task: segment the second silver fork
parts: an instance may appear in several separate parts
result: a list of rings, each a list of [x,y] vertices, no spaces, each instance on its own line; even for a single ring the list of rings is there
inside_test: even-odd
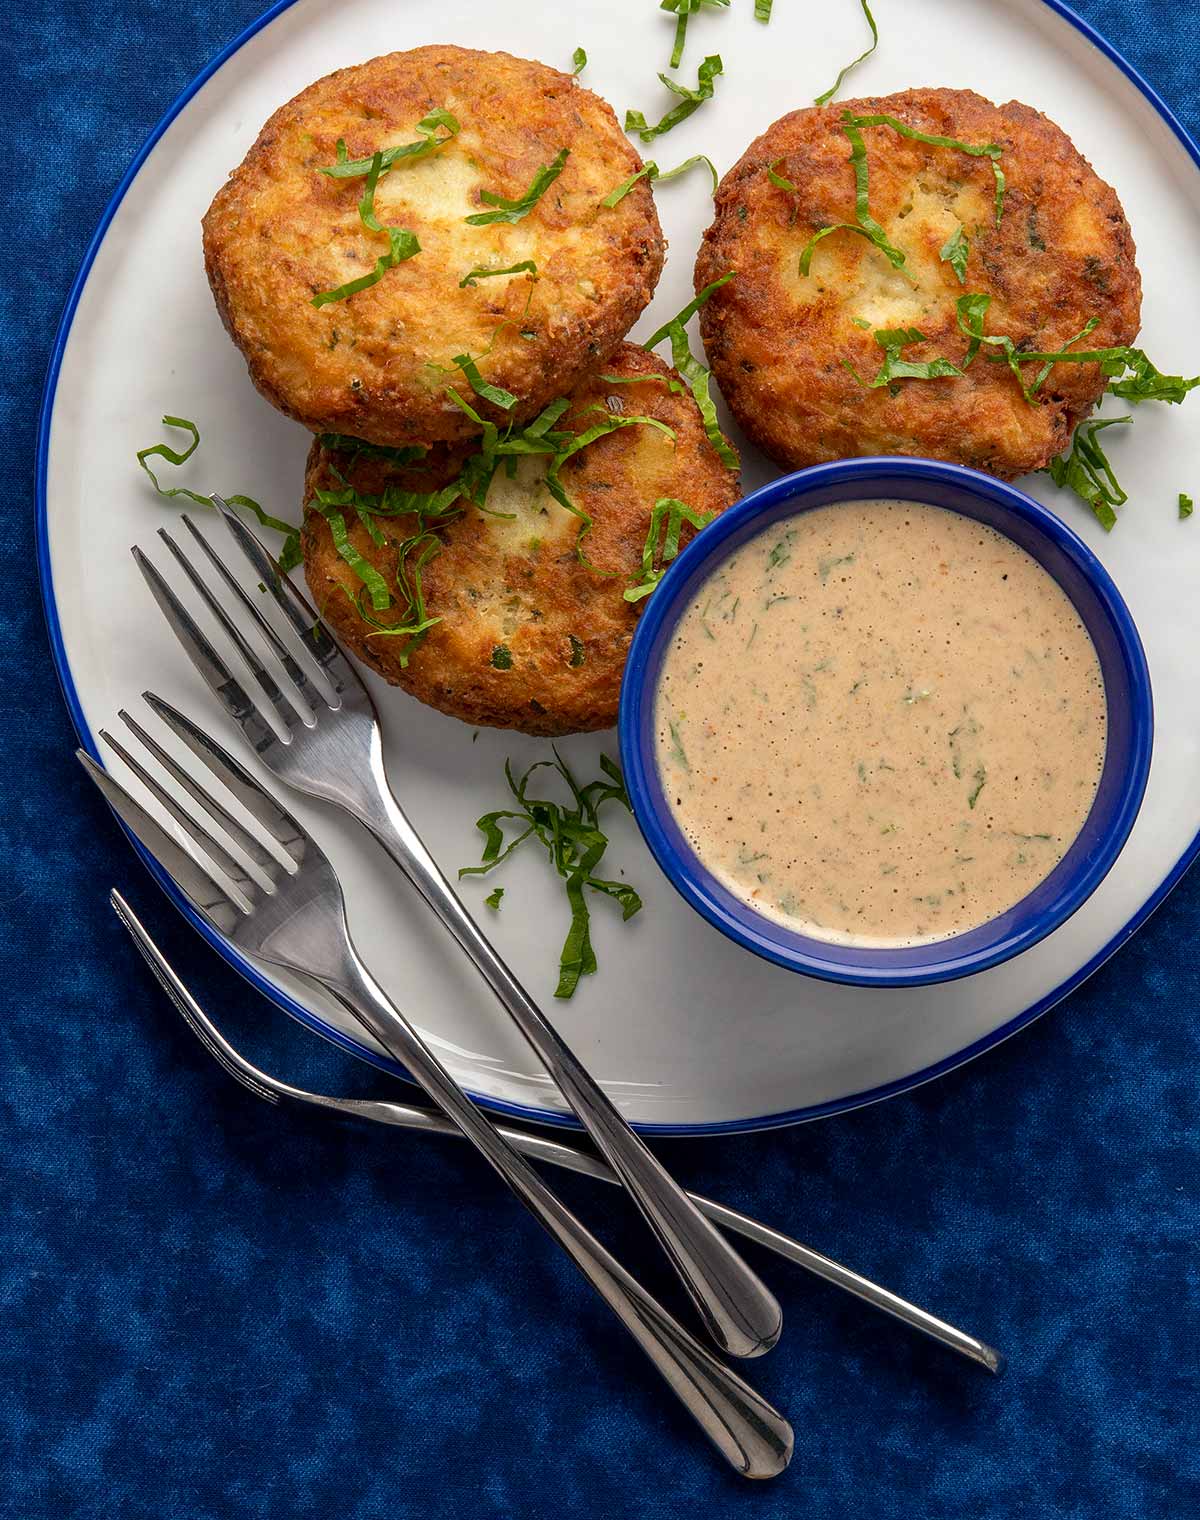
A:
[[[778,1301],[638,1137],[538,1007],[465,909],[395,798],[386,775],[379,719],[364,683],[316,613],[228,504],[216,495],[212,499],[231,536],[335,695],[332,701],[288,649],[282,638],[188,516],[182,518],[190,537],[243,612],[245,626],[255,632],[266,655],[258,653],[193,562],[165,529],[159,535],[249,670],[254,696],[237,678],[155,566],[135,545],[133,555],[155,598],[193,664],[249,740],[260,760],[286,785],[339,806],[366,827],[469,956],[531,1046],[649,1222],[717,1344],[729,1354],[749,1357],[766,1352],[778,1339],[783,1319]],[[303,713],[281,687],[282,674],[312,711]]]
[[[193,811],[105,729],[100,734],[192,842],[194,853],[184,849],[125,788],[81,749],[78,758],[119,817],[170,876],[205,923],[262,962],[299,973],[331,993],[354,1019],[410,1070],[438,1106],[473,1143],[607,1303],[721,1453],[744,1477],[767,1478],[782,1472],[790,1459],[794,1437],[785,1418],[695,1339],[606,1251],[458,1086],[410,1023],[375,981],[351,942],[340,884],[329,860],[301,824],[225,751],[170,705],[155,699],[150,703],[157,716],[195,751],[231,797],[247,811],[262,835],[249,830],[126,711],[119,715],[153,761],[198,807]]]

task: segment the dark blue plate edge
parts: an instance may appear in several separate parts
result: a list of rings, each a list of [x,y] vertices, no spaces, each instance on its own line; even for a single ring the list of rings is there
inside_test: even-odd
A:
[[[100,245],[128,189],[153,148],[182,109],[230,57],[298,0],[279,0],[239,34],[185,87],[156,125],[120,181],[102,215],[68,295],[49,361],[38,422],[35,475],[35,540],[38,574],[51,652],[63,697],[83,748],[100,760],[99,750],[85,720],[65,652],[50,567],[47,486],[49,438],[58,379],[71,325]],[[1199,832],[1159,886],[1123,928],[1068,980],[996,1030],[934,1064],[894,1081],[828,1102],[778,1114],[700,1124],[638,1123],[634,1128],[646,1135],[691,1137],[751,1132],[806,1122],[871,1104],[913,1089],[952,1070],[1010,1038],[1075,990],[1130,938],[1170,894],[1200,852]],[[167,896],[206,941],[253,986],[295,1019],[341,1048],[390,1073],[409,1079],[401,1066],[362,1047],[273,987],[258,971],[204,925],[149,854],[129,835],[132,845]],[[1061,0],[1040,0],[1108,59],[1153,107],[1200,170],[1200,148],[1154,88],[1093,27]],[[579,1129],[574,1117],[473,1093],[474,1100],[494,1111],[546,1126]]]

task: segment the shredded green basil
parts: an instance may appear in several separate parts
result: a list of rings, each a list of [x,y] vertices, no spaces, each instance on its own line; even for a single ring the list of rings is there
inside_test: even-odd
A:
[[[923,362],[908,361],[902,358],[903,347],[927,341],[926,335],[915,327],[897,329],[880,329],[873,332],[874,341],[884,350],[884,360],[875,378],[869,382],[863,381],[847,362],[846,367],[866,388],[878,388],[903,379],[929,380],[962,376],[963,370],[950,360],[939,357]]]
[[[1185,493],[1181,492],[1178,495],[1178,514],[1180,519],[1185,519],[1191,516],[1194,510],[1194,503],[1191,497]]]
[[[988,158],[992,167],[995,185],[994,212],[996,226],[1001,223],[1006,189],[1006,178],[998,163],[1004,149],[998,143],[970,144],[958,139],[924,133],[889,115],[881,114],[854,117],[848,112],[843,114],[843,121],[858,127],[887,126],[903,137],[929,145],[951,148],[970,156]]]
[[[572,73],[576,77],[581,74],[588,62],[588,56],[585,50],[581,47],[576,47],[572,56],[572,62],[573,66]]]
[[[190,435],[190,441],[182,451],[174,449],[164,441],[136,452],[137,463],[149,478],[157,494],[166,499],[182,498],[202,507],[211,508],[213,504],[209,498],[182,486],[164,487],[147,461],[151,458],[162,458],[174,467],[180,467],[192,457],[200,443],[200,433],[195,423],[182,417],[163,415],[162,426],[180,430]],[[285,574],[301,562],[299,530],[271,515],[256,501],[242,494],[223,497],[229,504],[248,510],[261,526],[284,535],[284,543],[276,561]]]
[[[562,172],[570,153],[570,148],[563,147],[550,164],[540,167],[524,195],[512,200],[489,190],[480,191],[480,200],[486,205],[496,208],[492,211],[474,214],[465,218],[467,224],[475,226],[491,225],[500,222],[514,224],[529,214]]]
[[[476,394],[505,411],[510,411],[518,400],[514,394],[501,387],[493,385],[485,381],[480,372],[476,360],[471,355],[463,353],[454,356],[452,362],[461,371]]]
[[[1056,485],[1070,489],[1088,505],[1103,528],[1110,532],[1117,520],[1115,509],[1125,504],[1128,498],[1118,481],[1097,436],[1099,432],[1111,426],[1131,423],[1129,416],[1094,419],[1083,422],[1076,428],[1069,452],[1051,460],[1046,470]]]
[[[644,345],[649,350],[666,338],[670,339],[673,365],[686,382],[700,411],[708,440],[726,467],[737,470],[740,463],[738,454],[723,436],[710,392],[710,372],[691,352],[686,331],[686,323],[705,304],[715,291],[729,282],[737,272],[731,270],[705,287],[674,317],[651,336]]]
[[[756,20],[764,24],[770,23],[773,0],[755,0],[754,10]]]
[[[712,161],[706,155],[700,154],[691,157],[670,171],[661,171],[655,162],[651,161],[646,162],[641,170],[617,187],[601,200],[601,205],[612,209],[625,197],[642,178],[665,181],[682,175],[697,164],[704,164],[711,174],[713,193],[717,189],[719,177]]]
[[[960,223],[955,231],[939,251],[939,259],[950,264],[960,284],[965,286],[970,244],[963,227]]]
[[[689,18],[706,6],[711,8],[728,7],[730,0],[660,0],[660,9],[677,15],[673,49],[669,65],[673,69],[678,68],[682,60]]]
[[[538,271],[536,262],[532,260],[525,260],[502,268],[475,267],[459,281],[459,288],[474,287],[480,280],[500,276],[528,273],[533,281],[538,278]]]
[[[874,52],[878,44],[879,34],[873,15],[866,0],[860,0],[861,9],[869,27],[872,40],[867,49],[845,66],[839,73],[834,83],[827,91],[815,98],[815,105],[824,106],[837,94],[848,74]]]
[[[678,499],[662,498],[657,501],[652,511],[642,555],[642,567],[640,575],[632,581],[624,593],[624,600],[631,602],[637,602],[652,593],[665,572],[664,567],[678,556],[682,525],[686,521],[699,531],[713,520],[715,514],[711,512],[699,513]]]
[[[484,898],[485,905],[494,910],[499,911],[505,892],[504,887],[497,887]]]
[[[372,607],[375,612],[386,610],[391,604],[392,598],[386,582],[377,569],[359,552],[350,539],[344,515],[339,509],[345,503],[343,493],[318,490],[315,494],[315,505],[327,522],[336,551],[362,583],[370,598]]]
[[[590,936],[590,913],[585,890],[605,895],[618,902],[625,922],[643,907],[636,889],[624,882],[602,879],[595,874],[610,842],[599,821],[600,808],[614,800],[628,810],[630,806],[620,768],[605,754],[599,759],[604,778],[580,786],[555,746],[553,760],[535,762],[517,779],[508,760],[504,774],[516,806],[496,810],[480,817],[476,826],[485,838],[480,865],[461,869],[458,877],[486,874],[502,863],[525,841],[534,837],[546,850],[548,859],[563,882],[572,919],[560,953],[556,998],[568,999],[574,994],[581,976],[595,973],[598,964]],[[566,784],[571,800],[565,804],[546,798],[530,797],[529,786],[533,774],[543,768],[553,769]],[[517,830],[507,841],[504,826],[512,822]]]
[[[723,64],[719,55],[710,55],[699,65],[697,89],[692,90],[670,79],[662,72],[658,76],[666,88],[680,98],[680,103],[667,112],[655,126],[648,125],[643,112],[627,109],[624,126],[625,132],[635,132],[647,143],[664,134],[694,113],[701,104],[713,97],[715,78],[723,73]]]
[[[823,239],[838,230],[848,230],[865,237],[907,278],[912,279],[904,269],[905,253],[891,244],[883,227],[871,214],[869,200],[869,172],[865,143],[856,123],[849,113],[844,113],[842,128],[851,145],[850,160],[855,178],[856,224],[836,223],[820,228],[801,252],[798,268],[802,276],[808,276],[815,247]],[[774,182],[795,192],[798,188],[776,174]],[[774,166],[770,166],[768,173],[774,175]]]
[[[381,173],[387,173],[397,162],[425,157],[443,146],[460,132],[460,124],[452,113],[444,109],[436,109],[416,124],[416,130],[422,134],[421,138],[408,144],[381,150],[378,154],[354,160],[348,158],[345,141],[340,138],[337,143],[337,160],[334,165],[322,167],[319,172],[333,178],[351,178],[362,177],[370,172],[376,156],[381,160]],[[444,135],[437,135],[437,128],[444,128]]]
[[[352,456],[352,460],[363,457],[385,460],[400,467],[407,467],[423,459],[428,451],[424,445],[410,445],[395,447],[373,444],[350,435],[326,432],[318,435],[318,443],[327,450],[334,450]]]
[[[369,232],[386,235],[389,243],[389,252],[378,259],[372,272],[333,290],[319,293],[312,298],[312,304],[318,308],[344,299],[376,284],[388,270],[412,257],[421,250],[419,241],[411,231],[390,226],[383,227],[374,212],[374,196],[377,184],[382,173],[383,153],[377,152],[372,159],[366,178],[366,185],[358,207],[361,222]]]

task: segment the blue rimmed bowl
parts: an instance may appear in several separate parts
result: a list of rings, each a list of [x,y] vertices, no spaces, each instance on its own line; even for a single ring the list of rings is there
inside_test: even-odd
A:
[[[992,967],[1037,943],[1077,911],[1104,878],[1117,858],[1137,816],[1148,778],[1153,736],[1152,692],[1146,660],[1131,613],[1099,560],[1059,518],[1022,491],[973,470],[928,460],[880,457],[847,460],[790,474],[748,495],[695,538],[670,567],[647,604],[632,640],[621,691],[619,733],[625,779],[636,819],[660,867],[686,901],[727,936],[769,961],[828,981],[900,988],[949,980]],[[758,912],[728,890],[704,865],[679,828],[663,788],[656,757],[655,705],[661,668],[678,622],[703,582],[745,541],[782,520],[823,505],[871,497],[905,500],[946,508],[981,522],[1019,544],[1053,576],[1075,606],[1097,650],[1107,700],[1108,724],[1106,755],[1094,803],[1079,834],[1049,876],[1011,908],[977,928],[931,943],[907,947],[867,947],[831,942],[796,932]]]

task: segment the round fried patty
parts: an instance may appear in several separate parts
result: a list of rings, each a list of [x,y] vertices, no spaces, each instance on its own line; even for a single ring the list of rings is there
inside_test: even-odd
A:
[[[1140,282],[1131,232],[1113,189],[1100,180],[1063,132],[1040,113],[1015,101],[998,108],[969,90],[916,90],[790,113],[759,137],[722,181],[695,268],[697,290],[732,269],[737,273],[703,308],[700,325],[711,365],[726,400],[744,431],[782,466],[800,467],[860,454],[928,455],[1012,477],[1040,468],[1067,446],[1072,430],[1102,395],[1106,380],[1097,364],[1057,363],[1030,405],[1006,363],[989,362],[986,346],[960,378],[904,379],[870,389],[885,357],[873,331],[917,328],[926,340],[904,346],[902,358],[919,363],[945,356],[961,367],[969,344],[957,323],[956,301],[967,292],[991,295],[982,330],[1030,351],[1058,351],[1094,317],[1099,324],[1076,348],[1088,349],[1130,343],[1139,331]],[[856,221],[855,178],[842,117],[847,110],[857,116],[886,114],[930,135],[999,146],[1007,187],[1001,222],[996,226],[994,177],[989,159],[906,139],[886,124],[861,128],[869,172],[869,211],[904,255],[908,278],[862,235],[836,230],[814,246],[808,277],[799,271],[800,255],[818,228]],[[961,227],[970,245],[963,284],[940,254]],[[770,170],[796,187],[793,192],[771,181]],[[1030,385],[1041,366],[1027,365],[1022,372]]]
[[[315,505],[317,490],[343,492],[346,483],[376,498],[387,490],[434,491],[456,478],[471,446],[439,447],[414,467],[313,443],[307,467],[303,542],[306,577],[318,609],[348,648],[390,681],[423,701],[465,721],[548,735],[609,727],[616,721],[621,674],[641,603],[628,603],[622,593],[641,569],[652,509],[659,498],[679,498],[698,513],[719,513],[737,497],[737,479],[711,447],[692,395],[661,382],[678,378],[673,370],[640,347],[625,345],[581,383],[556,427],[578,433],[596,424],[599,414],[654,417],[673,431],[675,440],[647,424],[629,425],[600,438],[565,461],[560,478],[572,502],[594,522],[581,544],[592,569],[577,554],[581,519],[555,501],[545,485],[546,457],[522,457],[511,480],[501,465],[486,498],[486,512],[460,501],[457,518],[439,531],[441,549],[421,574],[427,614],[440,620],[417,642],[373,628],[354,600],[386,627],[404,623],[410,600],[397,585],[399,546],[419,530],[412,514],[371,518],[387,542],[377,545],[350,505],[340,506],[353,547],[383,574],[394,599],[387,611],[372,612],[360,578],[337,551],[327,516]],[[403,557],[409,584],[418,546]],[[635,383],[608,383],[609,374]]]
[[[330,430],[389,445],[456,440],[478,430],[445,392],[449,385],[494,420],[531,417],[613,350],[650,299],[662,267],[664,244],[647,179],[610,209],[600,201],[642,167],[609,106],[569,76],[536,62],[449,46],[432,46],[381,57],[320,79],[275,113],[203,219],[206,268],[218,308],[260,391],[279,408],[315,431]],[[400,160],[378,181],[373,204],[378,223],[415,233],[421,252],[387,270],[377,284],[318,308],[311,299],[370,273],[390,248],[386,234],[369,232],[358,216],[365,178],[332,178],[318,171],[337,162],[339,139],[351,161],[369,160],[376,151],[424,140],[417,124],[438,109],[450,112],[461,129],[429,154]],[[565,147],[570,152],[560,174],[521,220],[472,227],[465,218],[498,209],[481,201],[481,190],[518,201]],[[461,354],[474,356],[484,380],[517,396],[516,407],[507,413],[478,398],[454,364]],[[537,277],[528,271],[461,284],[474,270],[506,268],[531,260]],[[444,139],[452,129],[441,123],[431,134]]]

